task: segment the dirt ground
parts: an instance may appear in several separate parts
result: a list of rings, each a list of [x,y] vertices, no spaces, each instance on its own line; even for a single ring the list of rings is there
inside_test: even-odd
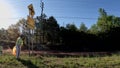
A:
[[[100,56],[104,56],[109,55],[109,56],[113,54],[109,52],[67,52],[57,51],[51,50],[47,51],[43,50],[39,51],[32,50],[34,51],[30,50],[31,51],[27,50],[21,50],[21,54],[29,54],[29,51],[31,55],[35,55],[48,56],[56,56],[60,57],[73,56],[81,56],[86,57],[91,56],[89,57]],[[10,49],[3,49],[3,54],[6,53],[12,54],[12,49],[8,48]]]
[[[110,52],[67,52],[52,50],[41,50],[37,51],[33,50],[34,51],[30,50],[30,54],[35,55],[41,55],[45,56],[43,55],[52,56],[64,57],[67,56],[85,56],[83,57],[90,56],[102,56],[109,55],[109,56],[113,54]],[[8,45],[4,46],[3,50],[3,54],[7,53],[12,54],[12,49],[14,46],[15,45],[11,44],[13,46]],[[22,47],[21,53],[24,54],[29,54],[29,50],[27,48],[27,50],[23,48]],[[24,49],[24,50],[23,51],[23,49]]]

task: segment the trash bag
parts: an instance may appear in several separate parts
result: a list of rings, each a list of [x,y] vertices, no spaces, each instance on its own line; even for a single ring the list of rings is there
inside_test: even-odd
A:
[[[12,54],[15,56],[16,56],[16,45],[15,47],[14,45]]]

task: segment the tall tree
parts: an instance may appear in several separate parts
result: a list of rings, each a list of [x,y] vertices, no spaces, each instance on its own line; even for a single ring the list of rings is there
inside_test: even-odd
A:
[[[106,30],[110,30],[110,28],[115,27],[120,27],[120,17],[116,17],[112,15],[107,15],[106,11],[103,9],[101,8],[99,9],[100,15],[99,19],[98,17],[97,25],[99,30],[103,32],[108,31]]]
[[[11,24],[7,30],[8,34],[8,36],[9,40],[14,41],[16,41],[17,38],[20,33],[20,31],[17,25],[16,24],[14,25],[13,23],[12,26]]]
[[[19,30],[23,33],[21,34],[25,34],[26,31],[27,33],[27,28],[28,28],[27,24],[27,20],[23,18],[19,20],[16,25],[18,28],[22,28]]]
[[[45,39],[45,33],[44,35],[45,31],[46,26],[45,28],[46,21],[46,17],[48,17],[44,14],[41,15],[43,16],[38,16],[35,18],[35,22],[36,30],[35,28],[36,41],[38,43],[44,43]]]
[[[8,35],[7,31],[3,28],[1,28],[0,31],[0,39],[1,41],[6,40],[8,40]]]
[[[68,30],[75,31],[77,30],[77,26],[76,28],[75,24],[67,24],[66,27]]]
[[[107,13],[104,9],[100,8],[99,10],[100,16],[98,19],[97,24],[98,28],[103,32],[107,31],[108,30],[112,27],[113,27],[114,22],[113,24],[114,20],[114,16],[112,15],[107,15]]]
[[[90,33],[95,34],[99,31],[97,25],[95,24],[93,24],[90,29],[89,28]]]
[[[86,32],[87,30],[87,28],[84,23],[81,23],[79,30],[80,31]]]
[[[59,32],[59,29],[60,31],[59,26],[56,20],[53,16],[52,16],[48,18],[46,23],[44,24],[45,26],[45,31],[47,35],[46,36],[49,42],[50,40],[53,44],[54,43],[59,41],[59,34],[58,36]]]
[[[104,9],[100,8],[99,10],[100,16],[98,19],[97,24],[98,28],[102,31],[106,31],[108,28],[107,15],[106,11]]]
[[[120,17],[114,17],[113,20],[114,18],[113,25],[115,27],[120,27]]]

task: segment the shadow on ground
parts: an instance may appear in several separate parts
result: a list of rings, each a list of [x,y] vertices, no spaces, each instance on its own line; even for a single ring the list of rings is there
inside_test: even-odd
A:
[[[29,60],[18,59],[20,60],[17,61],[19,61],[25,66],[27,66],[27,68],[39,68],[39,67],[35,65]]]

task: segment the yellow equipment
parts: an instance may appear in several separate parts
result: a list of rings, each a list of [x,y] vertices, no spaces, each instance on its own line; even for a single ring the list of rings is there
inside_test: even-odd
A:
[[[15,47],[14,45],[12,54],[15,56],[16,56],[16,45]]]

